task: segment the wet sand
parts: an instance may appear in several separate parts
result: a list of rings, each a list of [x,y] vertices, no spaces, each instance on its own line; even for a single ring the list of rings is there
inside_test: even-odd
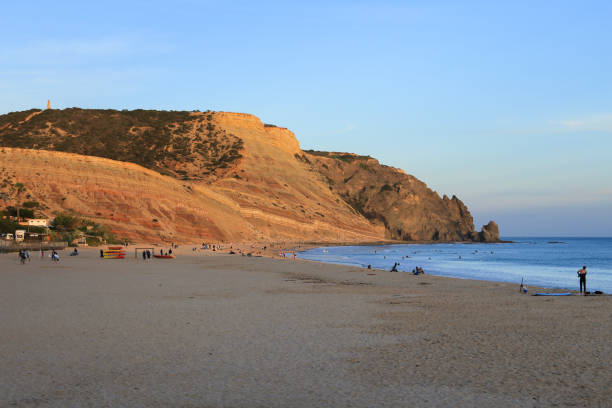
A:
[[[125,260],[103,260],[91,249],[74,258],[63,255],[58,265],[33,253],[31,262],[20,266],[15,254],[0,255],[0,407],[140,407],[239,407],[508,406],[609,406],[612,399],[611,335],[612,297],[570,297],[550,298],[519,295],[517,285],[388,272],[310,262],[184,251],[174,260],[134,260],[133,250]]]

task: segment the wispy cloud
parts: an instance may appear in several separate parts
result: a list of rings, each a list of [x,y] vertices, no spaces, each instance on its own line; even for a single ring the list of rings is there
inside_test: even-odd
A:
[[[339,135],[350,133],[358,128],[352,123],[347,123],[342,129],[335,133]]]
[[[597,204],[601,205],[608,204],[612,209],[612,189],[607,188],[596,190],[583,190],[573,189],[561,192],[550,189],[543,189],[539,191],[531,190],[510,190],[493,192],[489,192],[471,195],[470,200],[473,204],[469,208],[479,211],[492,209],[499,210],[549,208],[553,208],[567,206],[585,206]]]
[[[4,48],[0,53],[0,61],[10,66],[16,66],[30,65],[40,67],[58,65],[67,65],[82,62],[92,62],[120,58],[131,55],[139,55],[163,52],[165,47],[156,44],[154,48],[151,43],[134,37],[125,36],[121,37],[84,38],[72,39],[49,39],[23,44],[18,47]]]
[[[592,115],[558,121],[557,124],[562,126],[563,128],[574,131],[612,131],[612,113]]]

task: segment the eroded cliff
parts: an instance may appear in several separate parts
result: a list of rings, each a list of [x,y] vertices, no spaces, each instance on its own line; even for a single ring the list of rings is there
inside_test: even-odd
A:
[[[336,192],[350,205],[372,222],[384,225],[387,238],[408,241],[414,240],[425,241],[499,241],[499,234],[488,230],[483,233],[474,232],[473,219],[467,207],[455,196],[449,198],[445,195],[441,197],[424,183],[399,169],[382,165],[376,160],[370,157],[346,153],[308,151],[299,159],[312,165],[315,170],[323,175],[331,190]]]

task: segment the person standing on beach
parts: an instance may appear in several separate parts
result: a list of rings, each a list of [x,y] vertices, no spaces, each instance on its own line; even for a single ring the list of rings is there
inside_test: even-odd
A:
[[[583,268],[577,271],[578,277],[579,277],[580,293],[585,292],[586,294],[586,277],[587,273],[586,266],[583,266]]]

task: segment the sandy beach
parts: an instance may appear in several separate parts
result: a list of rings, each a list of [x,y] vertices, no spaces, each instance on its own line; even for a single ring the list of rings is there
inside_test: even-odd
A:
[[[141,261],[130,252],[125,260],[100,260],[97,250],[82,250],[78,257],[69,257],[66,250],[57,264],[34,253],[30,262],[20,266],[16,254],[0,254],[0,407],[403,407],[408,406],[471,407],[610,406],[612,399],[612,297],[538,297],[519,295],[517,285],[397,273],[296,260],[196,252],[180,249],[177,259]]]

